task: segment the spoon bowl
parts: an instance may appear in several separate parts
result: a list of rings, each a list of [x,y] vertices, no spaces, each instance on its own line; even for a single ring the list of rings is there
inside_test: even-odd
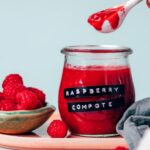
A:
[[[92,14],[88,19],[88,22],[98,31],[104,33],[108,33],[112,32],[116,30],[120,27],[129,11],[135,6],[143,0],[130,0],[125,3],[118,6],[112,7],[114,8],[109,8],[105,10]]]

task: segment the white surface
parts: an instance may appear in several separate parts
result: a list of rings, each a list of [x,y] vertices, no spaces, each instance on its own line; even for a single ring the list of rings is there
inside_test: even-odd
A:
[[[116,1],[108,0],[68,0],[0,0],[0,82],[6,74],[17,72],[21,74],[24,78],[26,85],[31,85],[43,89],[47,94],[47,98],[49,102],[57,106],[57,97],[64,57],[60,52],[61,48],[68,45],[91,44],[111,44],[129,46],[134,50],[134,54],[130,58],[130,62],[132,69],[136,92],[136,100],[149,96],[150,72],[150,39],[149,41],[150,33],[150,11],[146,6],[145,1],[144,1],[133,9],[128,15],[121,27],[118,31],[108,34],[103,34],[96,31],[86,22],[87,18],[93,13],[106,8],[112,6],[125,2],[125,0],[114,0]]]

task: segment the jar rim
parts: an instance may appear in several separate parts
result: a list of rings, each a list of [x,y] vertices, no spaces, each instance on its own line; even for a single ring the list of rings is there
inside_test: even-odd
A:
[[[61,51],[61,53],[65,53],[64,54],[72,52],[70,53],[127,53],[131,54],[133,52],[132,49],[129,48],[124,46],[112,45],[99,45],[101,46],[97,45],[78,45],[74,46],[70,46],[64,47]]]

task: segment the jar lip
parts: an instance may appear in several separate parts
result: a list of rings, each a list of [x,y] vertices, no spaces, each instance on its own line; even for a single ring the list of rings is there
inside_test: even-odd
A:
[[[101,46],[97,45],[78,45],[74,46],[69,46],[65,47],[60,51],[65,54],[70,52],[71,53],[127,53],[131,54],[132,52],[133,51],[129,48],[124,46],[112,45],[99,45]]]

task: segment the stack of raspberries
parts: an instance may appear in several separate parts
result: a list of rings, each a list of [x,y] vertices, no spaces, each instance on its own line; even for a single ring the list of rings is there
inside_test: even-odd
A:
[[[0,92],[0,110],[2,111],[6,111],[23,110],[30,110],[40,108],[45,106],[46,104],[45,100],[46,98],[45,94],[42,90],[32,87],[27,87],[24,85],[22,77],[18,74],[8,74],[10,75],[6,76],[2,84],[2,88],[3,88],[2,92]]]

